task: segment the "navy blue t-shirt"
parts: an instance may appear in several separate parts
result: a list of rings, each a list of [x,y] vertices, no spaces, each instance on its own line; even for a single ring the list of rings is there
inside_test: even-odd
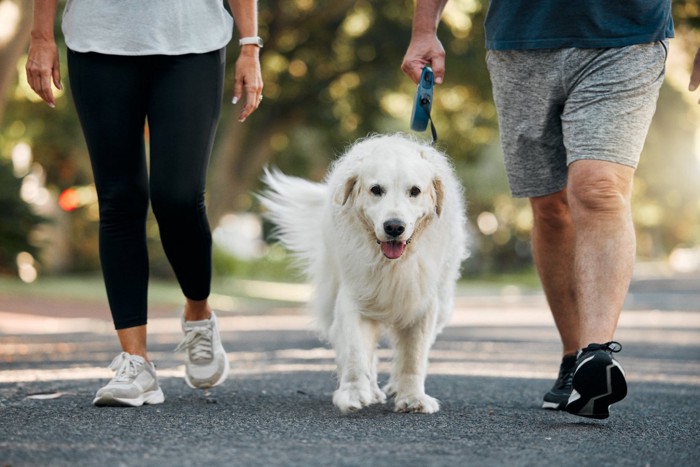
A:
[[[485,22],[487,48],[499,50],[556,48],[600,48],[621,47],[636,44],[653,42],[673,37],[673,23],[671,15],[671,0],[491,0]]]

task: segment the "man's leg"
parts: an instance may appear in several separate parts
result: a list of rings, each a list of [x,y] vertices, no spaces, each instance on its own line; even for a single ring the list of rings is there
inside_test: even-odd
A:
[[[630,206],[634,169],[614,163],[582,160],[571,164],[568,189],[551,195],[530,199],[534,217],[532,240],[533,257],[549,304],[562,340],[564,355],[569,355],[590,343],[608,342],[612,339],[628,289],[633,269],[636,244]]]
[[[532,251],[536,267],[551,311],[562,341],[563,355],[574,355],[580,347],[579,319],[575,291],[574,262],[575,238],[573,225],[569,209],[566,189],[552,195],[530,198],[534,219],[534,226],[532,234]]]
[[[576,234],[575,242],[574,274],[576,285],[576,300],[578,304],[580,339],[581,346],[572,378],[572,391],[565,408],[572,414],[599,419],[608,417],[610,405],[623,399],[628,392],[623,369],[611,354],[621,349],[620,345],[612,340],[632,275],[636,246],[630,206],[634,169],[624,165],[603,161],[581,160],[571,164],[569,183],[567,190],[571,215]]]
[[[547,409],[564,410],[571,394],[573,375],[580,338],[580,323],[575,291],[574,255],[575,247],[575,232],[568,204],[566,190],[562,190],[549,195],[530,198],[534,219],[532,238],[532,249],[534,261],[551,311],[561,339],[563,355],[558,376],[553,386],[544,396],[542,407]]]
[[[632,275],[636,248],[635,234],[632,222],[630,203],[634,171],[631,167],[603,161],[581,160],[570,165],[568,192],[568,198],[572,220],[576,232],[575,243],[574,273],[576,280],[576,299],[578,306],[580,322],[580,349],[591,343],[604,343],[610,341],[613,337]]]

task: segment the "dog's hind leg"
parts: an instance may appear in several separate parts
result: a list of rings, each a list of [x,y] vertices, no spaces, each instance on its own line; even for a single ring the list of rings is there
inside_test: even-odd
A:
[[[377,322],[363,318],[352,300],[341,290],[337,299],[334,319],[330,332],[331,342],[335,350],[338,369],[339,386],[333,396],[333,403],[344,413],[356,411],[375,403],[383,403],[386,399],[384,394],[377,385],[376,354],[376,348],[380,333],[380,327]]]
[[[389,395],[395,396],[395,412],[432,413],[439,411],[439,404],[438,400],[426,394],[424,389],[428,363],[428,354],[435,337],[436,324],[435,319],[435,314],[432,310],[410,326],[394,330],[394,359],[390,381],[383,390]]]

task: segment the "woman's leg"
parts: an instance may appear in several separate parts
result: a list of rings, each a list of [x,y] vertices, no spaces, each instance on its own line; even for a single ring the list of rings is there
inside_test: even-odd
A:
[[[151,142],[151,173],[150,184],[152,207],[157,220],[164,249],[187,300],[185,309],[186,319],[195,320],[208,318],[210,310],[206,300],[210,292],[211,272],[211,233],[205,209],[205,189],[207,169],[218,120],[223,90],[224,50],[207,53],[157,57],[156,70],[148,104],[148,119]]]
[[[147,75],[142,68],[142,57],[127,57],[69,51],[68,59],[72,92],[89,151],[99,201],[100,219],[100,257],[109,302],[115,326],[125,351],[146,357],[145,325],[147,317],[148,260],[145,229],[148,204],[148,181],[143,138],[147,98]]]
[[[223,89],[224,50],[209,53],[157,58],[155,62],[155,73],[149,101],[148,117],[151,140],[151,172],[150,183],[152,206],[157,220],[164,249],[186,298],[186,304],[182,318],[184,338],[177,349],[186,351],[185,379],[192,388],[207,388],[220,384],[225,380],[229,370],[228,358],[221,343],[216,316],[212,313],[207,300],[210,291],[211,273],[211,234],[205,208],[205,188],[207,167],[217,125]]]

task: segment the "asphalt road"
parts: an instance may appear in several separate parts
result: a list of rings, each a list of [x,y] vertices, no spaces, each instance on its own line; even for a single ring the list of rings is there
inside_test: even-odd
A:
[[[616,337],[624,347],[618,358],[628,372],[629,396],[612,408],[609,420],[597,421],[540,409],[541,397],[555,379],[559,361],[558,337],[541,293],[524,294],[511,287],[496,292],[470,289],[458,297],[452,323],[439,337],[432,350],[427,392],[441,401],[441,411],[434,415],[394,414],[390,403],[342,416],[330,402],[335,385],[333,353],[309,331],[307,315],[294,303],[237,306],[219,314],[223,340],[232,365],[231,377],[221,386],[208,391],[191,390],[181,379],[183,357],[172,352],[180,338],[177,316],[168,306],[154,310],[149,324],[151,357],[156,363],[167,402],[161,405],[135,408],[97,408],[90,405],[93,394],[112,374],[105,367],[119,350],[104,304],[0,295],[0,466],[67,465],[111,465],[375,466],[472,465],[479,466],[576,465],[685,466],[700,465],[700,282],[695,278],[656,279],[634,282]],[[381,380],[386,381],[390,351],[383,346]]]

